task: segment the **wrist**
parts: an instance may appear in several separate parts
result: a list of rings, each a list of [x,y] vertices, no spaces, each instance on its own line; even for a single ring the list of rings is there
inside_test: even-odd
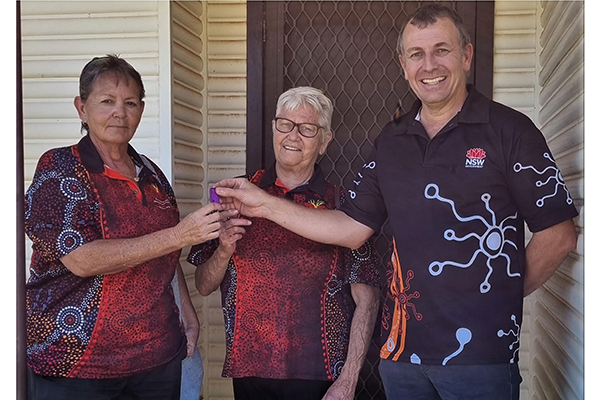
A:
[[[216,257],[221,261],[228,261],[231,256],[232,256],[234,251],[235,251],[235,245],[229,246],[223,245],[221,242],[215,251],[215,253]]]
[[[261,217],[272,221],[281,225],[287,224],[286,217],[289,217],[290,211],[285,208],[293,203],[283,198],[281,198],[269,195],[262,208]]]
[[[185,241],[183,232],[181,227],[182,221],[181,221],[174,226],[168,229],[170,234],[169,237],[171,239],[172,245],[173,246],[178,248],[182,248],[195,243],[186,243]]]

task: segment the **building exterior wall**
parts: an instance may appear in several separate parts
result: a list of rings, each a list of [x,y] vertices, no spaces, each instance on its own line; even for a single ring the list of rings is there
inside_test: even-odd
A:
[[[495,1],[494,69],[494,99],[526,113],[543,132],[578,209],[583,213],[583,1]],[[581,216],[575,220],[579,234],[578,249],[570,254],[554,276],[541,288],[526,298],[520,345],[520,366],[523,379],[521,399],[583,399],[583,220]]]
[[[584,310],[583,203],[583,157],[584,143],[583,139],[584,73],[584,32],[583,27],[584,1],[542,1],[538,3],[537,21],[538,31],[536,89],[537,124],[544,134],[571,195],[580,215],[575,221],[579,236],[577,249],[570,254],[552,278],[531,296],[531,322],[530,395],[533,400],[558,399],[579,400],[584,398],[584,327],[583,320]]]
[[[206,70],[203,76],[206,82],[207,118],[207,142],[205,146],[207,157],[207,167],[204,191],[205,198],[209,187],[220,180],[245,174],[246,148],[246,1],[222,1],[205,1],[206,16],[204,21],[206,25]],[[225,353],[225,336],[220,294],[219,289],[206,298],[196,299],[197,292],[193,289],[193,304],[202,304],[199,308],[199,316],[201,328],[200,341],[200,348],[204,363],[205,375],[203,386],[203,398],[217,400],[234,399],[231,379],[222,378],[221,374]],[[186,263],[193,272],[193,267]]]
[[[161,4],[157,1],[90,2],[36,1],[21,1],[21,5],[24,147],[24,158],[25,188],[30,184],[39,158],[47,149],[74,144],[81,138],[80,123],[73,101],[78,92],[78,77],[84,65],[95,56],[117,54],[129,61],[140,73],[143,79],[146,91],[144,116],[131,143],[141,153],[145,154],[158,163],[170,177],[170,165],[165,163],[162,157],[171,150],[160,146],[161,136],[171,133],[161,130],[159,115],[161,107],[160,90],[161,72],[159,66],[159,17]],[[31,243],[27,242],[27,266],[31,256]]]
[[[536,88],[536,27],[537,3],[533,1],[495,1],[494,37],[494,60],[493,99],[521,111],[537,123],[536,102],[535,92]],[[521,399],[530,399],[530,341],[531,311],[530,298],[526,298],[524,304],[523,320],[521,330],[519,364],[523,382],[521,386]]]

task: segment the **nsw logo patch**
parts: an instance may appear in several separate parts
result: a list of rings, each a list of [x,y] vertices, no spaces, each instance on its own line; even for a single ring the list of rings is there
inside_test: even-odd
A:
[[[472,148],[467,151],[466,155],[465,168],[483,168],[486,156],[486,152],[480,148]]]

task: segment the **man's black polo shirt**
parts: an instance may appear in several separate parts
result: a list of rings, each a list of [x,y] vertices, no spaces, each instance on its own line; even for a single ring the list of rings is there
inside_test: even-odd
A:
[[[422,104],[418,101],[400,121],[387,124],[375,142],[373,152],[356,179],[343,210],[354,219],[377,230],[389,216],[398,259],[388,264],[388,292],[382,315],[382,358],[427,364],[448,365],[516,362],[518,358],[519,337],[522,320],[523,282],[525,263],[524,220],[532,232],[543,230],[578,215],[542,134],[526,116],[512,109],[489,100],[470,86],[469,95],[461,111],[431,141],[416,116]]]

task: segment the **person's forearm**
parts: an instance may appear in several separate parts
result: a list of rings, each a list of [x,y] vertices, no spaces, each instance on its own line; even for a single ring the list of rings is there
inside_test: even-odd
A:
[[[122,239],[101,239],[85,244],[60,259],[64,265],[77,276],[85,277],[118,273],[155,258],[165,255],[182,248],[182,243],[178,237],[175,228],[169,228],[136,238]]]
[[[356,308],[353,315],[350,334],[348,352],[345,363],[338,380],[345,381],[348,386],[353,392],[358,381],[360,370],[361,370],[369,348],[377,315],[379,303],[379,289],[375,287],[364,284],[354,284],[351,286],[356,304]]]
[[[524,278],[524,296],[528,295],[544,284],[555,272],[570,252],[576,247],[577,242],[577,238],[572,219],[539,232],[534,233],[526,248],[526,266]]]
[[[190,297],[189,292],[184,274],[180,263],[178,263],[177,270],[180,298],[182,318],[185,328],[192,327],[198,327],[199,323],[196,312]]]
[[[207,297],[219,287],[224,278],[232,252],[229,251],[221,246],[219,246],[208,260],[196,268],[195,277],[195,285],[200,294]]]
[[[181,317],[187,341],[187,355],[188,357],[192,356],[197,344],[199,333],[199,321],[188,291],[186,280],[180,263],[178,263],[176,270],[180,299],[181,311]]]
[[[264,214],[266,218],[299,235],[317,242],[341,246],[355,249],[361,246],[373,233],[372,229],[356,221],[341,211],[309,208],[292,202],[288,200],[271,196],[266,204],[267,210]]]
[[[237,211],[223,211],[223,206],[215,204],[209,204],[189,214],[175,226],[134,238],[120,239],[99,239],[85,244],[59,259],[75,275],[83,277],[116,273],[126,270],[142,263],[194,244],[217,238],[219,236],[220,222],[225,218],[237,215]]]

